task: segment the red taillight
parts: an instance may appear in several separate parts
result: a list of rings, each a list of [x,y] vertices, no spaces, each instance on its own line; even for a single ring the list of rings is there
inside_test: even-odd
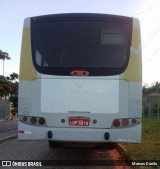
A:
[[[37,125],[37,126],[40,125],[47,126],[47,124],[45,118],[41,117],[37,117],[25,116],[21,116],[20,119],[21,122],[28,124]]]
[[[120,121],[117,119],[116,118],[113,122],[114,127],[119,127],[120,125]]]
[[[27,122],[27,117],[23,117],[22,120],[23,122]]]
[[[125,126],[127,126],[129,123],[128,119],[123,119],[122,121],[122,125]]]
[[[130,119],[125,118],[123,119],[115,119],[113,122],[111,127],[114,128],[118,128],[116,127],[121,128],[122,128],[134,126],[140,124],[140,119],[136,118],[131,118],[133,119],[129,118]]]
[[[137,122],[137,120],[136,119],[132,119],[132,123],[134,126]]]
[[[36,124],[37,123],[37,119],[35,117],[31,117],[30,121],[32,124]]]
[[[45,119],[44,118],[40,118],[38,121],[39,124],[41,125],[45,124]]]

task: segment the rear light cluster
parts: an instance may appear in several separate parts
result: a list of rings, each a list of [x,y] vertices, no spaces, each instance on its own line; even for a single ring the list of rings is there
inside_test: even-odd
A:
[[[117,119],[113,120],[112,127],[113,128],[117,128],[128,127],[136,125],[141,123],[141,120],[138,118],[134,118],[132,119]]]
[[[25,116],[21,116],[20,118],[20,122],[21,121],[25,123],[33,125],[46,126],[46,120],[42,117],[37,117]]]

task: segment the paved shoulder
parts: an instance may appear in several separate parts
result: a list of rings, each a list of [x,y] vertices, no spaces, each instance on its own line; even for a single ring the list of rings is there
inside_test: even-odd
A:
[[[17,128],[18,128],[17,124],[18,120],[16,119],[12,120],[14,121],[9,121],[3,122],[1,119],[0,124],[0,143],[13,138],[17,137]]]
[[[19,119],[15,119],[12,121],[4,121],[4,123],[1,119],[0,122],[0,130],[3,129],[9,128],[15,126],[17,126],[18,120]]]

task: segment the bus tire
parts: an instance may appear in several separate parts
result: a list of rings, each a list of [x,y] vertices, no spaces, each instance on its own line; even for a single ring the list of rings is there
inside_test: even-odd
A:
[[[52,141],[48,141],[50,149],[51,148],[59,148],[63,146],[59,143]]]
[[[112,143],[110,142],[108,143],[104,143],[94,146],[98,149],[114,149],[116,147],[116,143]]]

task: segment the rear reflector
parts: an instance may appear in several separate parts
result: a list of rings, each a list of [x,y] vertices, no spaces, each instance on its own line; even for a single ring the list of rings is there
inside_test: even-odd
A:
[[[20,134],[24,134],[26,132],[23,130],[18,130],[19,135]]]
[[[18,133],[21,134],[32,134],[32,132],[30,131],[18,130]]]

